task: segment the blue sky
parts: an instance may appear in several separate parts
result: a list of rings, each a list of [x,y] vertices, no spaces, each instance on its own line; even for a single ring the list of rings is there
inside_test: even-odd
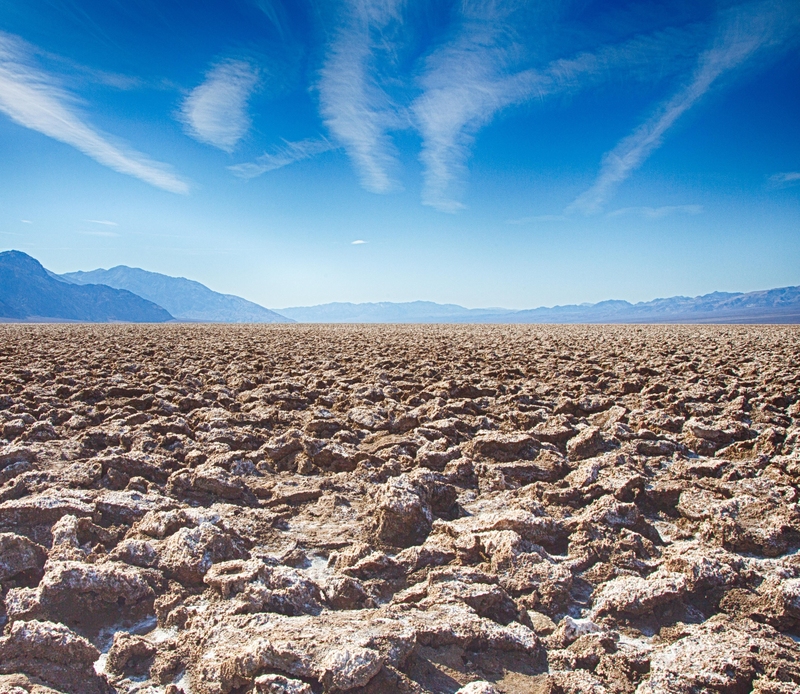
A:
[[[402,0],[193,0],[0,0],[0,247],[26,250],[56,272],[126,264],[194,279],[272,307],[339,301],[425,300],[517,308],[620,298],[636,301],[671,295],[759,289],[800,283],[800,7],[796,0],[616,2],[602,1]]]

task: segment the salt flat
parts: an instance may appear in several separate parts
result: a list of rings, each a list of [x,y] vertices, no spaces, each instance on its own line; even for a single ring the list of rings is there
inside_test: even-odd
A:
[[[0,579],[1,583],[0,692],[122,692],[211,693],[234,692],[527,692],[794,692],[800,685],[800,510],[800,328],[789,326],[180,326],[0,325]]]

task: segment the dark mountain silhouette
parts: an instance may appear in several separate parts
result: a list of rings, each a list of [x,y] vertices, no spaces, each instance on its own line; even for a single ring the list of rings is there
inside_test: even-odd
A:
[[[130,292],[101,285],[80,286],[66,283],[53,278],[38,261],[26,254],[18,251],[0,252],[0,320],[24,321],[135,322],[162,322],[172,320],[170,313],[158,305]]]

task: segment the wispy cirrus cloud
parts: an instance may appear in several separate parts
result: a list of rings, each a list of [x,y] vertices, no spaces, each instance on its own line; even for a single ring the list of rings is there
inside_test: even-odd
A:
[[[387,132],[400,124],[397,108],[379,83],[375,70],[381,49],[391,50],[382,37],[388,26],[399,21],[404,0],[348,0],[345,4],[345,16],[342,24],[328,47],[318,84],[321,111],[325,124],[335,140],[343,146],[358,173],[362,186],[371,192],[384,193],[398,187],[392,173],[396,166],[396,150]]]
[[[204,82],[192,90],[182,103],[180,117],[186,128],[189,135],[203,143],[211,145],[227,152],[232,152],[236,145],[247,133],[251,124],[247,109],[248,102],[259,81],[258,69],[248,61],[240,60],[226,60],[212,67],[206,74]]]
[[[0,32],[0,110],[16,123],[73,147],[101,164],[121,173],[129,175],[169,192],[185,194],[189,192],[188,184],[170,171],[168,167],[120,144],[112,142],[110,138],[86,123],[78,108],[77,99],[50,75],[34,65],[31,56],[33,52],[27,44],[17,37]]]
[[[603,157],[600,172],[593,185],[566,208],[568,213],[577,212],[592,214],[599,212],[618,186],[656,150],[660,147],[666,134],[682,115],[698,103],[722,76],[743,66],[762,49],[780,44],[797,26],[798,18],[789,3],[776,0],[768,0],[732,8],[723,14],[713,45],[700,54],[691,80],[670,98],[661,104],[654,115],[621,141]]]
[[[772,187],[786,187],[800,184],[800,172],[796,171],[791,172],[783,172],[777,173],[769,177],[769,182]]]
[[[496,111],[515,99],[509,84],[503,79],[510,35],[509,19],[514,9],[510,3],[466,3],[462,5],[458,28],[452,38],[428,57],[420,81],[422,93],[411,106],[413,120],[423,139],[420,159],[423,165],[423,203],[445,212],[455,212],[463,208],[460,198],[471,146],[477,130],[489,120]]]
[[[687,205],[680,205],[655,207],[641,206],[621,208],[608,213],[607,217],[632,216],[639,216],[652,219],[658,219],[675,214],[681,214],[696,215],[701,214],[704,210],[703,206],[698,204],[691,204]]]
[[[228,169],[241,178],[250,179],[271,171],[279,169],[299,161],[306,160],[318,155],[339,148],[323,137],[314,139],[308,139],[296,142],[284,141],[284,145],[271,152],[267,153],[257,158],[254,162],[250,162],[229,166]]]
[[[114,226],[114,227],[118,226],[118,223],[108,220],[85,220],[90,223],[95,224],[106,226]]]
[[[128,91],[145,88],[153,88],[164,89],[167,85],[163,83],[153,83],[134,76],[97,69],[57,54],[36,49],[36,54],[43,62],[44,67],[52,72],[69,75],[71,83],[97,85],[121,91]]]
[[[529,10],[525,2],[464,2],[458,28],[450,39],[427,58],[420,80],[421,94],[410,107],[414,122],[423,139],[421,156],[424,180],[423,203],[445,212],[455,212],[463,207],[461,201],[471,149],[477,133],[504,108],[557,95],[571,94],[620,75],[637,80],[650,80],[678,69],[683,64],[688,47],[697,42],[698,26],[659,31],[552,61],[540,67],[520,69],[514,65],[525,52],[517,35],[516,19]]]

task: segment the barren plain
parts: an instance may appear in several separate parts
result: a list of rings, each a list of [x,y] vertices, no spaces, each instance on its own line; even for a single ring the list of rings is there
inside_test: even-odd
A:
[[[738,693],[784,694],[800,691],[800,331],[797,327],[299,326],[49,326],[0,326],[0,693],[318,694],[322,692],[451,694]]]

